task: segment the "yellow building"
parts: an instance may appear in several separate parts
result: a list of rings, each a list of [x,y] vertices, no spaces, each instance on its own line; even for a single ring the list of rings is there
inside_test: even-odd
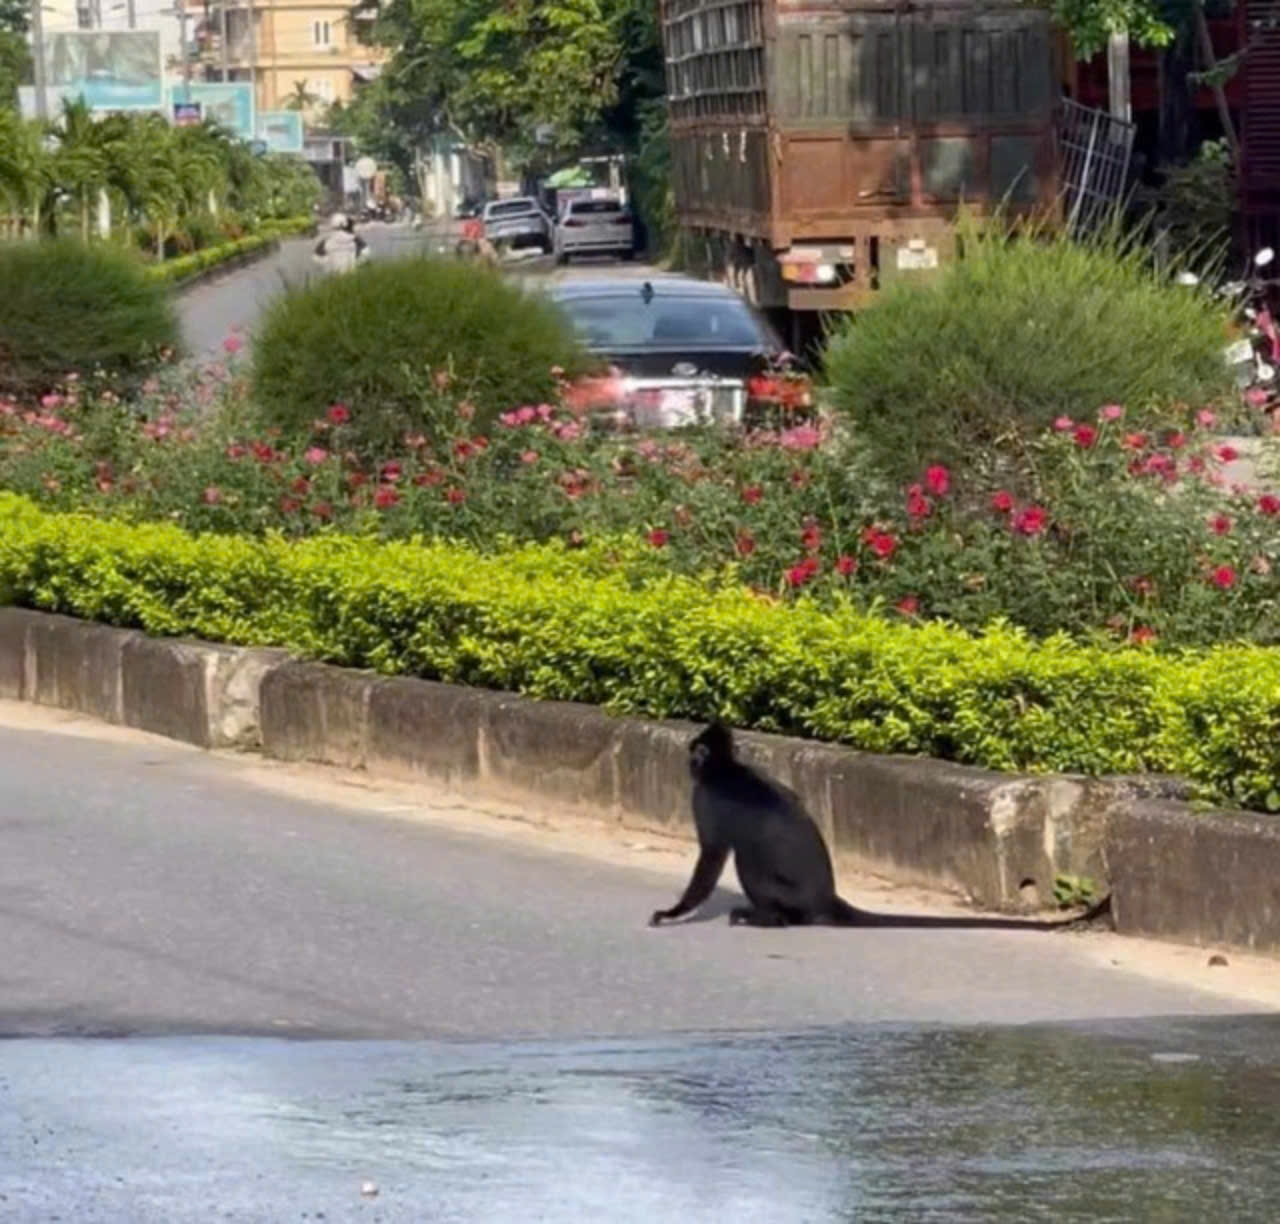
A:
[[[288,109],[291,99],[305,98],[304,115],[314,120],[333,102],[349,102],[360,83],[373,79],[387,56],[384,50],[363,45],[357,37],[356,21],[373,19],[372,7],[367,18],[352,18],[350,5],[316,0],[238,0],[210,4],[208,25],[203,29],[201,60],[215,79],[255,80],[258,111]],[[226,22],[226,42],[222,38],[224,9]]]

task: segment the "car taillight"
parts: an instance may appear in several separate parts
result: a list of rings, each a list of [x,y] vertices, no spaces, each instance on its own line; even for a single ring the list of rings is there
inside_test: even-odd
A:
[[[754,376],[748,382],[747,387],[748,393],[753,399],[770,400],[776,400],[781,398],[782,390],[782,383],[780,379],[763,376]]]
[[[617,223],[622,224],[631,224],[633,221],[633,216],[629,213],[621,213],[617,219]]]

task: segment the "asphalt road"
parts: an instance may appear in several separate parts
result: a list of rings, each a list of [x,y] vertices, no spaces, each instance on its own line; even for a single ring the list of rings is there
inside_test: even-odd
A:
[[[251,340],[253,329],[268,303],[287,286],[304,283],[317,273],[311,257],[316,239],[292,239],[283,243],[277,254],[186,290],[179,297],[178,308],[189,353],[198,360],[219,356],[224,339],[235,329]],[[647,274],[651,267],[643,262],[625,264],[601,259],[577,262],[566,269],[557,269],[550,258],[518,252],[503,265],[514,279],[521,280],[574,276],[615,275],[638,276]],[[373,258],[388,259],[412,253],[448,240],[436,227],[416,231],[407,226],[372,224],[358,230],[369,243]]]
[[[726,926],[727,889],[706,920],[651,931],[645,917],[676,892],[688,853],[648,868],[590,842],[495,820],[486,803],[195,749],[0,702],[0,1037],[0,1076],[0,1223],[205,1224],[209,1221],[632,1222],[1083,1221],[1212,1218],[1271,1221],[1280,1184],[1274,1153],[1280,1138],[1280,1018],[1242,1000],[1136,974],[1113,963],[1127,942],[1107,935],[934,931],[757,931]]]
[[[728,927],[725,914],[736,896],[725,889],[702,920],[654,930],[645,925],[651,910],[671,900],[683,881],[672,874],[499,837],[479,837],[431,816],[457,804],[428,794],[418,811],[345,799],[336,786],[324,801],[258,782],[263,765],[142,737],[93,738],[19,729],[0,723],[0,1035],[130,1033],[299,1034],[381,1038],[650,1036],[663,1033],[783,1030],[866,1022],[1005,1023],[1241,1012],[1246,1003],[1133,974],[1098,957],[1094,935],[1004,931],[834,930],[759,931]]]
[[[317,273],[311,257],[317,239],[286,239],[276,253],[264,259],[199,284],[179,295],[178,308],[189,353],[196,358],[208,358],[218,353],[225,338],[236,328],[249,335],[266,305],[288,285],[303,283]],[[436,239],[432,231],[415,231],[404,225],[373,224],[359,228],[360,235],[368,241],[374,258],[391,258],[423,247]]]

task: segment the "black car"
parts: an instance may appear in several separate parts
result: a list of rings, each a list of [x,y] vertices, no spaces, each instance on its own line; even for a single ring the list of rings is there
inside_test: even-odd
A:
[[[569,317],[587,347],[617,371],[617,377],[606,381],[613,416],[639,426],[673,427],[713,421],[741,423],[754,417],[756,408],[775,403],[788,395],[779,372],[786,355],[782,341],[766,319],[732,290],[722,285],[675,277],[642,280],[634,277],[591,278],[554,282],[547,291]]]

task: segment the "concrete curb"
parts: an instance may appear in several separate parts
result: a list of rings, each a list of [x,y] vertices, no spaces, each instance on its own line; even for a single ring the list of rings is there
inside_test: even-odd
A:
[[[3,607],[0,611],[0,696],[69,710],[208,748],[259,750],[277,759],[329,764],[515,799],[549,801],[608,822],[692,835],[686,747],[692,724],[610,718],[597,709],[291,660],[285,652],[160,638],[37,612]],[[1173,778],[1020,777],[920,758],[888,757],[771,735],[743,734],[744,755],[798,791],[838,853],[865,869],[898,881],[959,892],[983,908],[1013,912],[1048,905],[1055,877],[1064,873],[1110,884],[1120,932],[1280,952],[1280,822],[1255,813],[1196,812],[1185,801],[1185,787]]]

